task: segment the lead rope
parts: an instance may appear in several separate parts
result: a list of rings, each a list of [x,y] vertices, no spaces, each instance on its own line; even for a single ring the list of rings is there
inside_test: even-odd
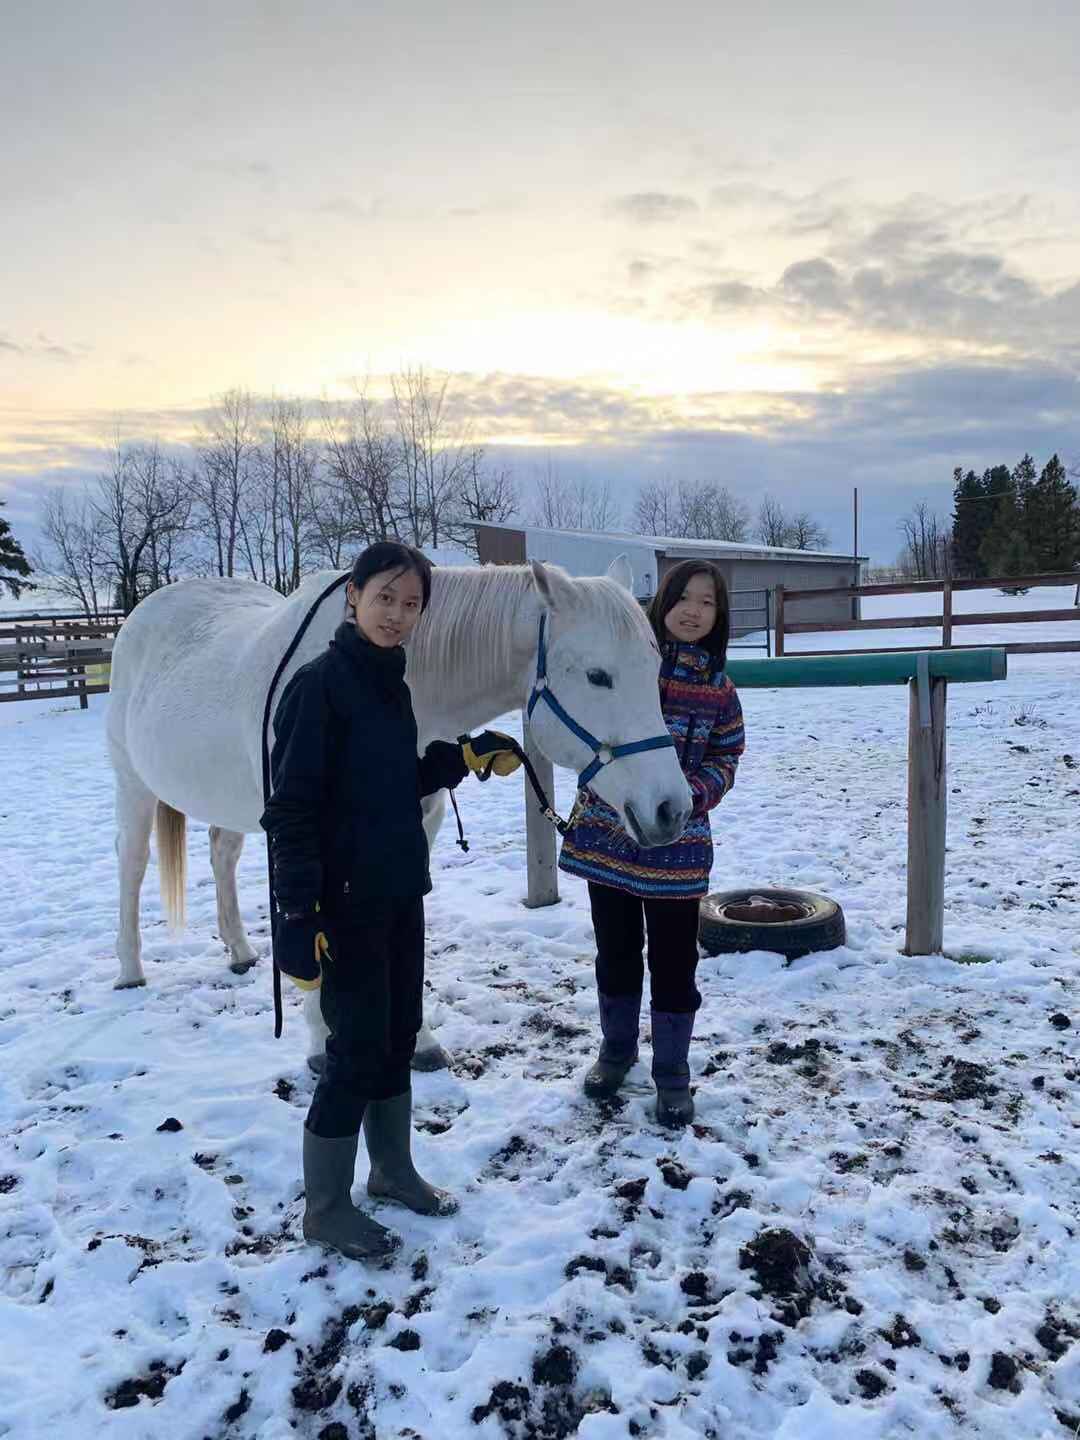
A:
[[[525,769],[527,778],[533,790],[541,813],[563,837],[575,825],[585,803],[586,791],[580,787],[569,817],[565,820],[554,810],[531,761],[520,744],[511,737],[506,737],[510,742],[509,747],[518,758]],[[449,793],[458,828],[458,838],[456,842],[466,854],[469,849],[469,844],[465,836],[454,790],[450,789]],[[483,770],[477,773],[477,779],[483,783],[490,779],[494,762],[493,756]],[[468,736],[459,736],[459,743],[468,740]]]
[[[286,666],[293,655],[322,602],[335,590],[347,583],[349,576],[348,572],[338,577],[322,591],[310,608],[277,666],[268,689],[262,720],[262,778],[264,809],[269,802],[271,791],[270,756],[268,733],[273,699],[278,682]],[[281,1038],[283,1026],[283,1014],[280,970],[275,959],[273,963],[274,1039]],[[273,956],[273,938],[277,907],[270,840],[267,836],[267,866],[271,951]]]

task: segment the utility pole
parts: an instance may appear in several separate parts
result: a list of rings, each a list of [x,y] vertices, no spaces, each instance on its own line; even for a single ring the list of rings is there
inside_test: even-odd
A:
[[[856,485],[853,490],[853,567],[854,583],[858,585],[861,579],[858,556],[858,489]],[[852,619],[857,620],[861,618],[860,597],[854,596],[852,600]]]

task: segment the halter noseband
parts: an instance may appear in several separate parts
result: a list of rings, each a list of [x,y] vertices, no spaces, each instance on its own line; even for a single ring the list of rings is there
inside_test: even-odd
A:
[[[577,778],[581,789],[589,785],[598,772],[615,759],[629,755],[674,746],[670,732],[642,740],[614,746],[603,743],[574,720],[560,703],[548,685],[547,674],[546,611],[540,616],[535,680],[527,707],[527,715],[530,720],[537,703],[542,699],[566,727],[592,751],[593,758]]]

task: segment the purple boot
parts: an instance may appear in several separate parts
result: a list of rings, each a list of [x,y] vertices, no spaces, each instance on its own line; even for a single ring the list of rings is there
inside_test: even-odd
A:
[[[641,994],[610,996],[598,992],[601,1026],[603,1038],[598,1059],[585,1075],[584,1088],[586,1095],[594,1099],[609,1099],[617,1093],[629,1070],[637,1062]]]
[[[676,1126],[688,1124],[694,1117],[694,1103],[689,1090],[690,1076],[688,1054],[695,1019],[694,1012],[666,1012],[653,1009],[651,1013],[653,1052],[652,1074],[657,1091],[657,1119],[662,1125]]]

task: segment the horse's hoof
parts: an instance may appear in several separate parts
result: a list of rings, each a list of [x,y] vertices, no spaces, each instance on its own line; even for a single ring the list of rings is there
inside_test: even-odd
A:
[[[421,1072],[430,1072],[450,1068],[450,1057],[444,1048],[436,1042],[430,1046],[415,1052],[411,1062],[411,1068]]]
[[[113,983],[113,989],[120,990],[131,988],[145,987],[146,983],[145,977],[131,979],[120,977]]]
[[[256,963],[255,958],[247,960],[234,960],[229,965],[230,972],[237,975],[246,974]]]
[[[325,1069],[326,1061],[325,1053],[318,1053],[307,1056],[307,1066],[316,1076],[321,1076]]]

